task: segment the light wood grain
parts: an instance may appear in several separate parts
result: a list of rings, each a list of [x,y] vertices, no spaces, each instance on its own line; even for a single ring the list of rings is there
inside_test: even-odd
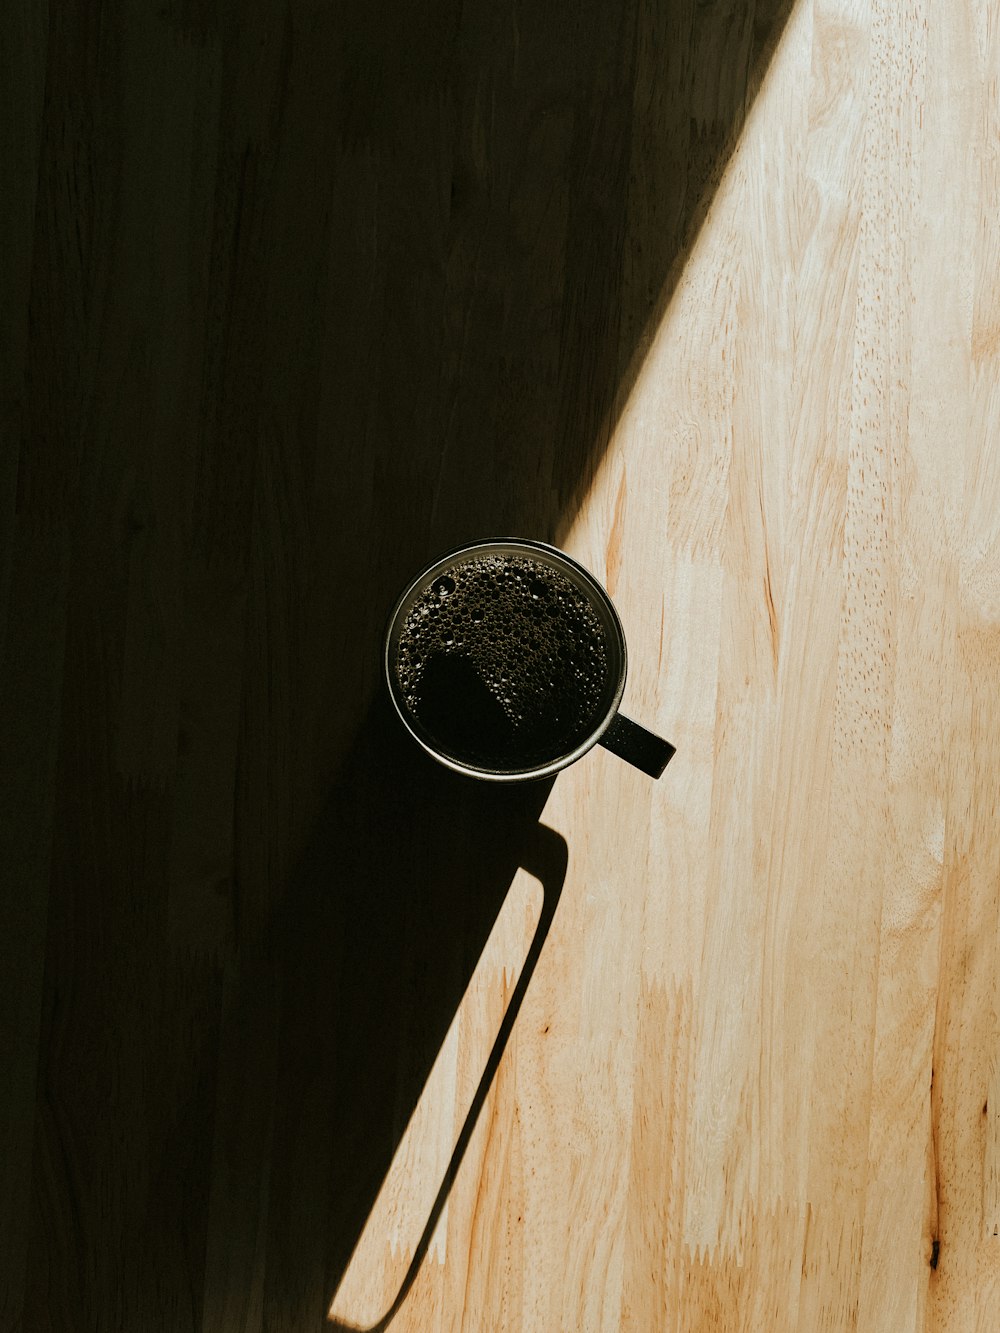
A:
[[[642,0],[529,7],[476,0],[324,7],[313,0],[16,2],[3,8],[1,150],[12,204],[1,211],[0,730],[1,1000],[0,1329],[226,1333],[377,1327],[388,1310],[399,1333],[991,1332],[1000,1326],[1000,14],[996,0]],[[436,768],[404,736],[379,695],[379,639],[393,595],[420,564],[459,542],[500,532],[557,541],[604,580],[622,613],[631,652],[625,709],[678,746],[659,784],[598,749],[550,783],[498,794]]]

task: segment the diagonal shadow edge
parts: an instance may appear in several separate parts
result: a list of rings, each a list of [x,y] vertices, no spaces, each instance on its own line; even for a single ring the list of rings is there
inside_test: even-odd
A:
[[[599,419],[584,465],[564,506],[553,537],[557,545],[564,541],[598,474],[606,448],[641,375],[642,368],[688,264],[734,154],[745,131],[750,112],[765,82],[795,6],[795,0],[778,0],[774,5],[757,7],[768,11],[767,17],[756,24],[764,37],[748,52],[747,91],[742,113],[732,121],[723,144],[713,158],[711,170],[687,217],[684,242],[677,249],[664,277],[655,301],[622,368],[610,404]],[[383,1333],[399,1313],[425,1259],[439,1218],[495,1076],[543,946],[558,899],[544,883],[545,893],[542,915],[519,981],[509,1004],[418,1243],[399,1290],[383,1317],[365,1329],[331,1318],[327,1326],[348,1333]]]
[[[742,113],[732,121],[722,145],[714,157],[706,182],[697,195],[685,222],[685,235],[664,274],[655,302],[648,313],[620,372],[610,405],[600,417],[586,462],[559,517],[552,541],[558,546],[566,540],[599,474],[605,451],[612,441],[616,427],[636,388],[644,365],[707,221],[719,189],[746,130],[749,117],[769,75],[775,55],[784,37],[797,0],[775,0],[767,19],[759,22],[763,37],[758,47],[748,52],[747,91]]]

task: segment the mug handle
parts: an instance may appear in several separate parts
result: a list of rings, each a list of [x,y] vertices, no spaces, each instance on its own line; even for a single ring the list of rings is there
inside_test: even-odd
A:
[[[599,740],[599,744],[651,777],[658,780],[675,751],[675,747],[618,711]]]

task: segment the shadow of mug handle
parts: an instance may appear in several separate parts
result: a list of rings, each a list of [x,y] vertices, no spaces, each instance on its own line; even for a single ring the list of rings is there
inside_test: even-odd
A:
[[[428,1250],[443,1209],[486,1100],[552,923],[565,880],[568,862],[568,844],[558,832],[539,823],[521,859],[521,867],[540,882],[543,893],[541,912],[520,975],[507,1007],[426,1222],[399,1290],[387,1312],[372,1325],[361,1327],[331,1316],[325,1327],[340,1333],[382,1333],[399,1312],[416,1278]],[[334,1293],[331,1308],[337,1301]]]

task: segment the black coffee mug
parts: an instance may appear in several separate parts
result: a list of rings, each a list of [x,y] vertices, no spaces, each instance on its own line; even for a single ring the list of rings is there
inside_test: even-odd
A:
[[[532,540],[496,539],[472,543],[447,553],[423,569],[403,590],[390,616],[384,644],[385,678],[396,712],[414,739],[439,762],[466,775],[490,781],[524,781],[552,776],[599,744],[655,779],[660,777],[675,748],[618,711],[626,683],[627,649],[620,619],[607,592],[583,566],[552,546]],[[536,708],[525,717],[516,713],[518,685]]]

